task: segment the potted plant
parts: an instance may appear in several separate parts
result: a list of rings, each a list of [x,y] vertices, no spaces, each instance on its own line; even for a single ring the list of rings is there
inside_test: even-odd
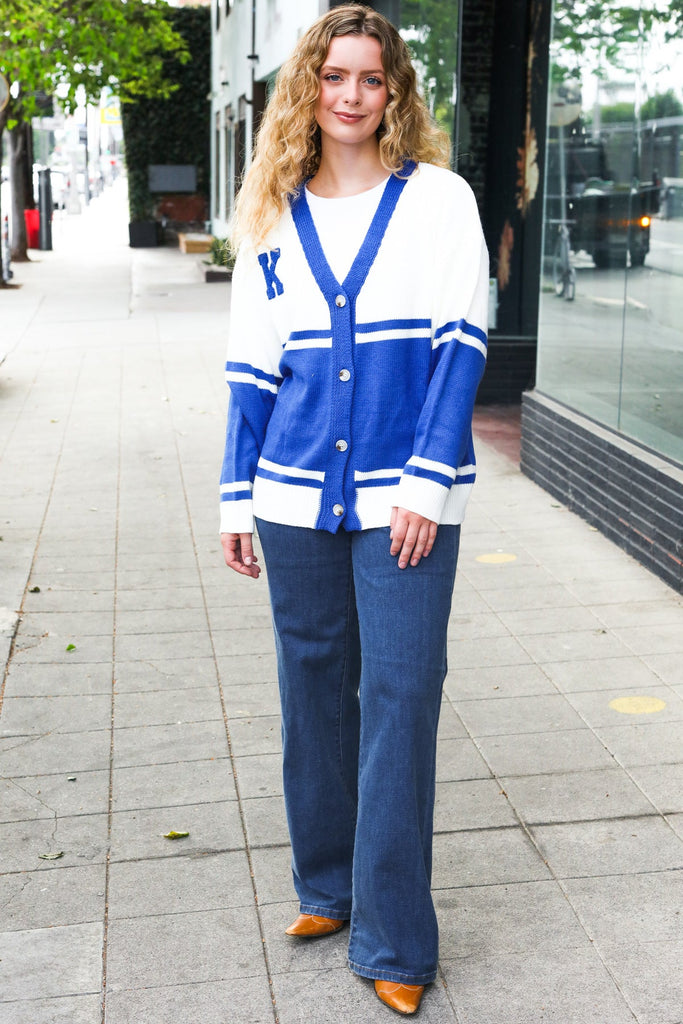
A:
[[[232,246],[229,238],[220,238],[212,237],[207,259],[203,261],[206,265],[205,274],[206,283],[212,283],[231,280],[236,258],[236,253]]]

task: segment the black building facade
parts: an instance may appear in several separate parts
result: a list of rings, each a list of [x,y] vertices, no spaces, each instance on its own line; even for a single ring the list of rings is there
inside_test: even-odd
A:
[[[397,24],[416,54],[423,87],[435,115],[452,133],[455,168],[470,182],[477,196],[491,258],[491,323],[488,367],[477,398],[480,403],[522,403],[522,470],[679,591],[683,591],[683,299],[683,180],[681,168],[683,85],[674,72],[683,56],[681,14],[646,0],[627,3],[554,0],[389,0],[373,4]],[[446,102],[451,80],[455,102]]]

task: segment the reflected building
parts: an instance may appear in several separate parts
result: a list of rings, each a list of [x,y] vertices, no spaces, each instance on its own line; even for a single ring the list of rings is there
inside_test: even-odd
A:
[[[683,173],[681,163],[683,116],[683,25],[674,7],[648,0],[594,3],[550,0],[379,0],[371,5],[393,20],[411,47],[421,87],[433,115],[449,132],[453,145],[453,167],[471,183],[477,197],[491,257],[489,361],[478,399],[483,403],[522,403],[522,470],[679,590],[683,589],[683,247]],[[226,236],[237,189],[250,159],[252,141],[277,70],[305,27],[332,4],[325,0],[213,0],[213,68],[212,227],[215,235]]]

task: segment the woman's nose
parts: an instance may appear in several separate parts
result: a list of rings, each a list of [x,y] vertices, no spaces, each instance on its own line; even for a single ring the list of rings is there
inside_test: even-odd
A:
[[[352,105],[357,105],[360,101],[360,90],[357,82],[351,81],[350,80],[347,84],[344,99],[345,103]]]

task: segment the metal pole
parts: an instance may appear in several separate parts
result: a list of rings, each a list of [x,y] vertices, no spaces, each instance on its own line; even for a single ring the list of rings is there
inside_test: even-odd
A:
[[[53,210],[50,169],[42,169],[38,171],[39,183],[39,249],[48,251],[52,251],[52,214]]]

